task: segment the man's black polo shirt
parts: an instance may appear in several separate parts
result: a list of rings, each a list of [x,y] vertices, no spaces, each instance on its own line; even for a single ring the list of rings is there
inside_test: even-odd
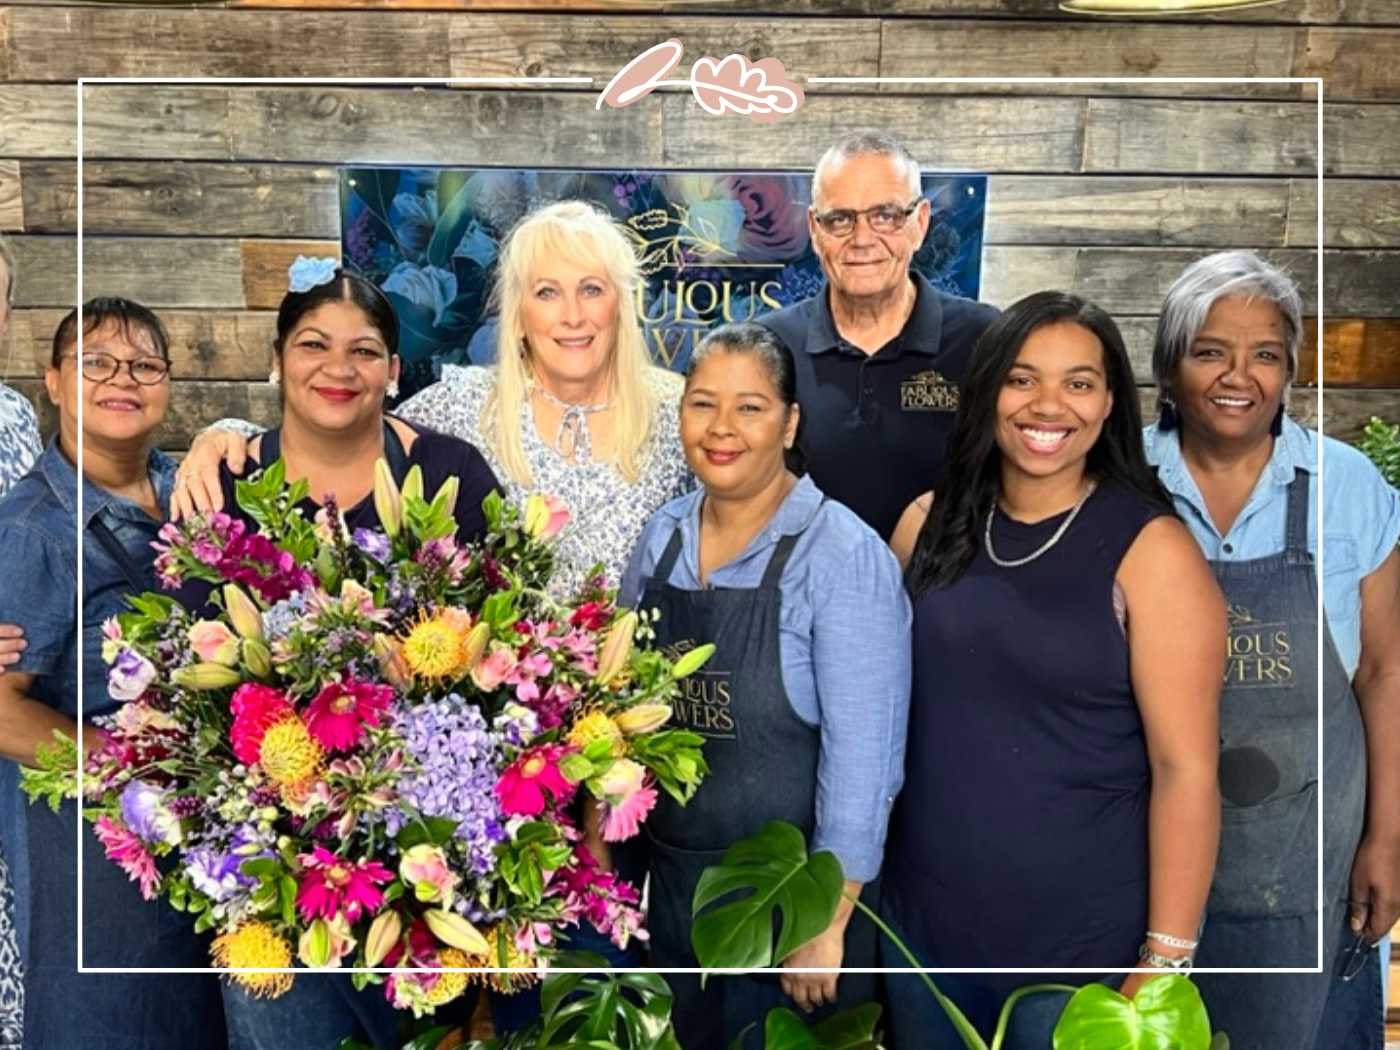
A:
[[[825,288],[813,297],[755,320],[772,330],[793,352],[809,472],[824,494],[847,505],[887,540],[906,506],[919,494],[942,484],[945,448],[958,402],[959,388],[978,337],[999,312],[995,308],[940,292],[915,273],[916,302],[902,332],[871,356],[843,340],[836,331]]]

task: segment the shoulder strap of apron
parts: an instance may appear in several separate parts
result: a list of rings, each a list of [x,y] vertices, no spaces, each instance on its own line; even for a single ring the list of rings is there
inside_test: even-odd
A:
[[[122,545],[104,522],[97,516],[93,516],[87,530],[112,559],[113,558],[132,587],[135,594],[150,590],[151,581],[138,571],[130,554]]]
[[[1308,531],[1308,509],[1311,481],[1309,473],[1297,467],[1293,481],[1288,486],[1287,517],[1285,539],[1285,551],[1290,561],[1308,563],[1312,561],[1307,545]]]
[[[801,533],[785,535],[780,539],[768,564],[760,585],[764,589],[774,588],[778,587],[782,573],[797,542],[801,537]]]
[[[683,546],[681,527],[678,523],[673,531],[667,545],[653,570],[652,578],[663,584],[668,582]]]
[[[268,466],[280,459],[280,426],[269,429],[263,433],[259,448],[259,460],[264,466]]]

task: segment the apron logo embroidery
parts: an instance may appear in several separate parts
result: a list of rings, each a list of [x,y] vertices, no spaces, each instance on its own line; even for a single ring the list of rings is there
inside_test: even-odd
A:
[[[1291,665],[1292,648],[1288,626],[1285,622],[1259,623],[1247,607],[1233,604],[1227,608],[1228,636],[1227,660],[1224,683],[1227,687],[1244,688],[1285,688],[1293,683],[1294,671]]]
[[[729,671],[701,670],[677,682],[681,694],[672,700],[673,715],[671,724],[694,732],[709,739],[734,740],[738,738],[738,729],[731,706],[732,692]],[[664,648],[666,655],[673,661],[697,646],[693,640],[683,640]]]
[[[901,406],[902,411],[930,411],[955,412],[959,405],[959,387],[934,369],[915,374],[900,384]]]

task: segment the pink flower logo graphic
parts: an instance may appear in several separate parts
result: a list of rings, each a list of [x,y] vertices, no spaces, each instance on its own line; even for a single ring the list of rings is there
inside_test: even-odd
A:
[[[691,67],[689,80],[666,80],[680,63],[685,49],[679,40],[671,39],[647,49],[622,67],[600,94],[595,109],[606,104],[615,109],[631,105],[660,87],[689,87],[697,102],[706,112],[715,115],[734,114],[748,116],[757,121],[770,122],[795,112],[804,102],[804,92],[788,77],[782,62],[771,57],[752,62],[743,55],[731,54],[719,60],[707,55],[696,60]]]

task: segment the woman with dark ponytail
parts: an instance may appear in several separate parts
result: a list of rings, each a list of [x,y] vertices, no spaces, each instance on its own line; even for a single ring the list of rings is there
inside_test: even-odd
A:
[[[682,648],[713,641],[718,647],[702,673],[688,680],[672,724],[703,734],[710,775],[684,809],[663,796],[647,824],[652,964],[668,967],[696,966],[689,939],[691,902],[702,868],[717,862],[727,847],[778,818],[801,827],[813,848],[836,854],[853,895],[878,876],[890,803],[902,778],[909,686],[909,608],[895,559],[874,531],[803,475],[799,442],[801,423],[791,354],[768,330],[751,322],[718,327],[695,350],[681,405],[679,430],[686,459],[703,487],[662,507],[647,524],[625,577],[621,599],[641,609],[658,609],[657,643]],[[724,1046],[732,1034],[757,1021],[748,1045],[758,1045],[767,1009],[792,1002],[804,1010],[859,1003],[874,996],[870,975],[844,975],[825,974],[713,976],[702,996],[697,976],[674,975],[676,1030],[683,1046]],[[783,961],[785,967],[873,966],[876,931],[844,901],[828,929]]]
[[[1216,732],[1225,625],[1224,604],[1203,559],[1144,459],[1134,378],[1116,325],[1102,310],[1073,295],[1042,291],[1013,305],[981,336],[967,377],[951,439],[946,482],[929,509],[909,508],[891,543],[910,556],[905,580],[914,603],[913,678],[906,786],[892,821],[883,908],[927,966],[1087,968],[1062,980],[1082,984],[1116,968],[1188,966],[1200,926],[1217,842]],[[933,1050],[964,1045],[916,977],[888,978],[896,1043]],[[940,983],[976,1027],[991,1027],[1009,990],[1045,976],[940,977]],[[1043,992],[1017,1006],[1007,1048],[1046,1047],[1066,996]],[[1133,971],[1121,985],[1130,997],[1150,975]]]

